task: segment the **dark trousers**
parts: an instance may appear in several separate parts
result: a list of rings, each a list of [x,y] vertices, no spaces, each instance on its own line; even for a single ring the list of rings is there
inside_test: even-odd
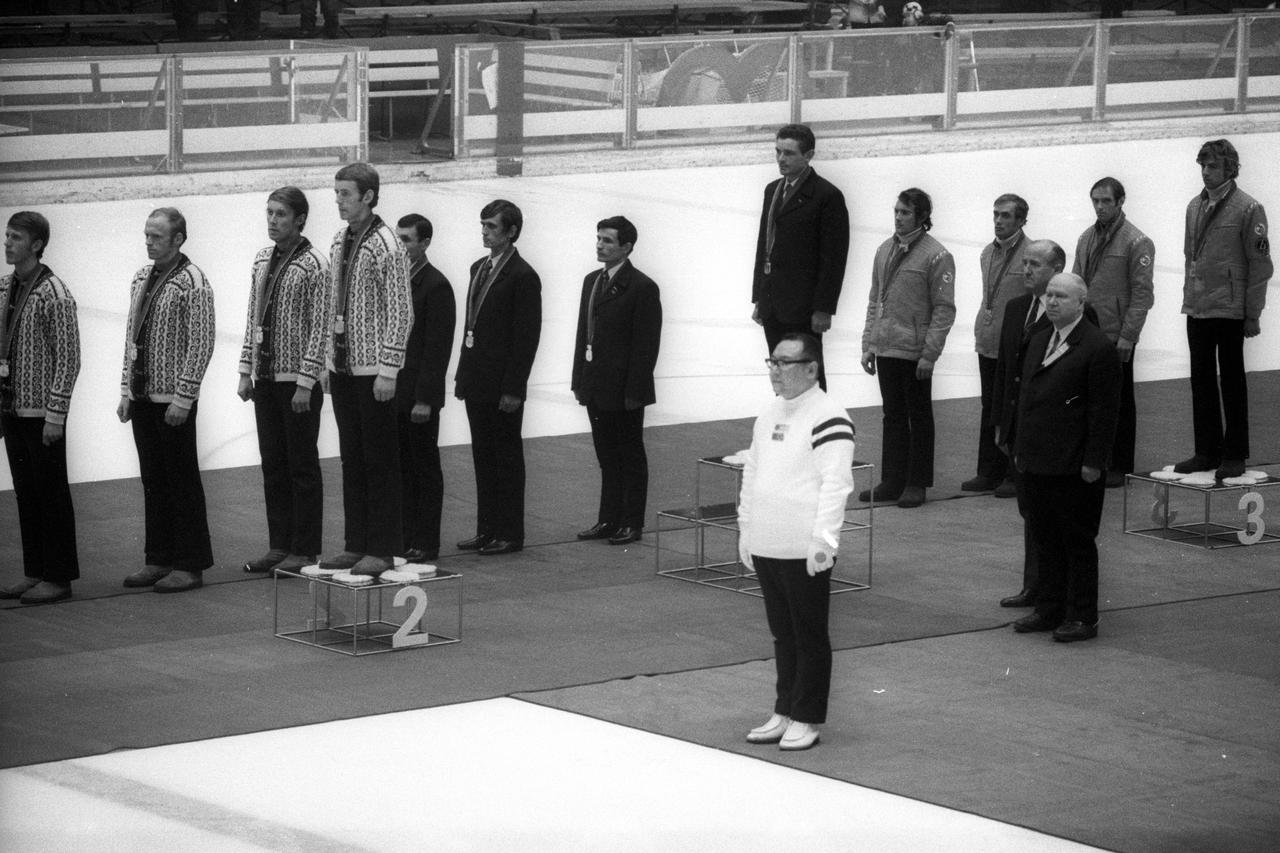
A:
[[[495,400],[475,401],[468,399],[465,404],[470,427],[477,496],[477,514],[476,531],[478,535],[524,544],[524,529],[525,465],[521,435],[524,406],[511,413],[501,412]]]
[[[263,476],[269,547],[298,555],[318,556],[322,549],[323,485],[317,446],[324,395],[318,384],[312,387],[309,412],[295,413],[292,409],[292,399],[298,387],[296,383],[262,380],[254,383],[253,400]]]
[[[438,407],[433,407],[430,418],[425,423],[414,423],[407,412],[402,411],[397,414],[400,463],[403,484],[402,525],[404,544],[407,549],[420,549],[429,553],[437,553],[440,547],[440,534],[443,499],[443,478],[438,440],[440,419]]]
[[[774,712],[800,722],[820,724],[826,720],[832,665],[832,653],[828,630],[829,613],[830,571],[820,572],[812,577],[807,574],[805,559],[777,559],[751,555],[761,588],[767,619],[774,641],[777,677]]]
[[[602,410],[593,403],[587,403],[587,410],[594,445],[601,472],[601,492],[597,521],[605,524],[644,528],[648,480],[647,457],[643,439],[644,409],[609,411]]]
[[[1134,374],[1133,369],[1136,352],[1136,346],[1129,360],[1121,363],[1120,405],[1109,470],[1125,474],[1133,473],[1135,466],[1136,430],[1136,404],[1134,390]]]
[[[934,465],[934,422],[931,397],[931,379],[919,380],[915,375],[917,363],[912,360],[883,357],[876,357],[877,374],[883,402],[882,483],[895,491],[905,487],[929,487],[933,485]]]
[[[79,578],[74,511],[68,481],[66,455],[67,437],[48,446],[43,443],[44,418],[4,415],[3,420],[4,441],[16,496],[23,557],[23,570],[26,577],[63,585]]]
[[[1032,526],[1029,519],[1029,501],[1026,491],[1025,476],[1017,471],[1012,465],[1008,468],[1015,482],[1018,511],[1023,521],[1024,535],[1024,554],[1023,589],[1037,593],[1039,585],[1039,556]]]
[[[995,427],[992,421],[992,403],[997,359],[978,355],[978,361],[980,382],[981,410],[977,460],[977,475],[1001,482],[1009,471],[1008,458],[995,444]]]
[[[401,515],[402,489],[395,401],[379,402],[373,396],[374,376],[355,376],[334,372],[329,377],[335,420],[338,426],[344,501],[344,547],[347,552],[389,558],[402,552]]]
[[[1247,388],[1243,355],[1243,319],[1199,319],[1187,317],[1187,338],[1189,343],[1195,453],[1213,460],[1246,460],[1249,455],[1248,412]]]
[[[1069,475],[1041,475],[1023,472],[1030,520],[1039,560],[1040,582],[1038,586],[1036,612],[1053,621],[1079,621],[1089,624],[1097,623],[1098,571],[1098,555],[1096,540],[1105,496],[1105,477],[1100,477],[1095,483],[1085,483],[1078,473]]]
[[[139,459],[141,479],[144,491],[145,527],[145,562],[149,565],[170,567],[177,570],[199,573],[213,564],[205,498],[198,462],[196,429],[198,403],[193,403],[187,420],[181,426],[171,426],[164,421],[169,403],[138,400],[133,402],[131,424]]]
[[[817,340],[820,357],[818,379],[820,387],[826,391],[825,360],[822,356],[822,335],[814,334],[812,330],[811,320],[800,323],[784,323],[771,317],[762,319],[769,356],[785,334],[802,333],[811,335]]]
[[[332,37],[337,36],[339,25],[339,17],[341,5],[340,0],[319,0],[320,11],[323,15],[324,23],[324,31],[327,36]],[[301,0],[300,9],[300,25],[305,30],[313,29],[316,25],[317,19],[317,0]]]

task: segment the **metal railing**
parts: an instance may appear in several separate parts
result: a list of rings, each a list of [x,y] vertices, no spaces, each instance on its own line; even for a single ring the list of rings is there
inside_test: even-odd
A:
[[[1280,13],[1067,22],[745,36],[733,35],[537,43],[460,44],[455,53],[454,145],[457,158],[513,155],[530,151],[707,143],[758,134],[758,128],[802,120],[832,135],[898,132],[1280,110]]]
[[[0,157],[6,179],[269,167],[303,162],[363,159],[367,154],[368,66],[365,48],[319,45],[287,49],[154,55],[29,58],[0,61]]]

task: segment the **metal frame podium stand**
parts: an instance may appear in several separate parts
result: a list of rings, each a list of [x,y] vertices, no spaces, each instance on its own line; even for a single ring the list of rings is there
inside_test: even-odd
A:
[[[1280,522],[1266,523],[1267,498],[1280,499],[1280,466],[1260,466],[1268,478],[1251,485],[1226,485],[1219,482],[1211,486],[1190,485],[1179,481],[1158,479],[1149,475],[1129,474],[1125,477],[1123,533],[1208,549],[1228,548],[1280,542]]]
[[[739,561],[737,555],[738,526],[736,500],[741,480],[741,466],[726,462],[723,456],[698,458],[696,468],[693,507],[661,510],[656,513],[655,534],[655,567],[657,575],[762,598],[757,576]],[[871,588],[873,564],[873,503],[863,507],[846,508],[841,534],[866,532],[866,566],[865,579],[843,575],[838,572],[855,564],[852,560],[842,558],[832,570],[831,595]],[[734,490],[730,501],[703,504],[703,475],[731,473]],[[664,560],[677,550],[663,545],[663,538],[682,533],[692,538],[693,564],[664,568]],[[870,484],[875,465],[855,460],[852,466],[856,482],[864,471]],[[711,558],[710,551],[728,553],[728,559]],[[708,547],[708,536],[723,542]]]
[[[436,574],[408,582],[385,582],[375,579],[370,585],[354,586],[323,577],[312,577],[289,571],[277,571],[274,583],[274,636],[330,651],[357,656],[460,642],[462,626],[462,574],[439,569]],[[429,598],[452,594],[456,599],[456,607],[442,606],[428,607]],[[400,619],[390,618],[397,610],[404,614]],[[427,588],[437,584],[429,596]]]

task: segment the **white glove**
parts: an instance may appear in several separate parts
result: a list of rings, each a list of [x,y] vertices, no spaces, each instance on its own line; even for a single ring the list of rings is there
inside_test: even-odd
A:
[[[815,538],[810,542],[807,550],[806,567],[808,574],[812,577],[818,573],[830,570],[834,564],[836,556],[837,549],[825,536],[821,538]]]
[[[744,531],[740,531],[738,542],[738,553],[740,562],[750,571],[754,571],[753,561],[747,543],[747,538]]]

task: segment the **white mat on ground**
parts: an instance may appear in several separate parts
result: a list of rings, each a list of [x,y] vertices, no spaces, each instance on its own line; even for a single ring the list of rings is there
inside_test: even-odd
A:
[[[478,702],[118,753],[0,771],[0,848],[6,851],[199,850],[238,851],[268,850],[599,851],[808,851],[1012,851],[1084,851],[1096,849],[990,820],[769,763],[511,699]]]

